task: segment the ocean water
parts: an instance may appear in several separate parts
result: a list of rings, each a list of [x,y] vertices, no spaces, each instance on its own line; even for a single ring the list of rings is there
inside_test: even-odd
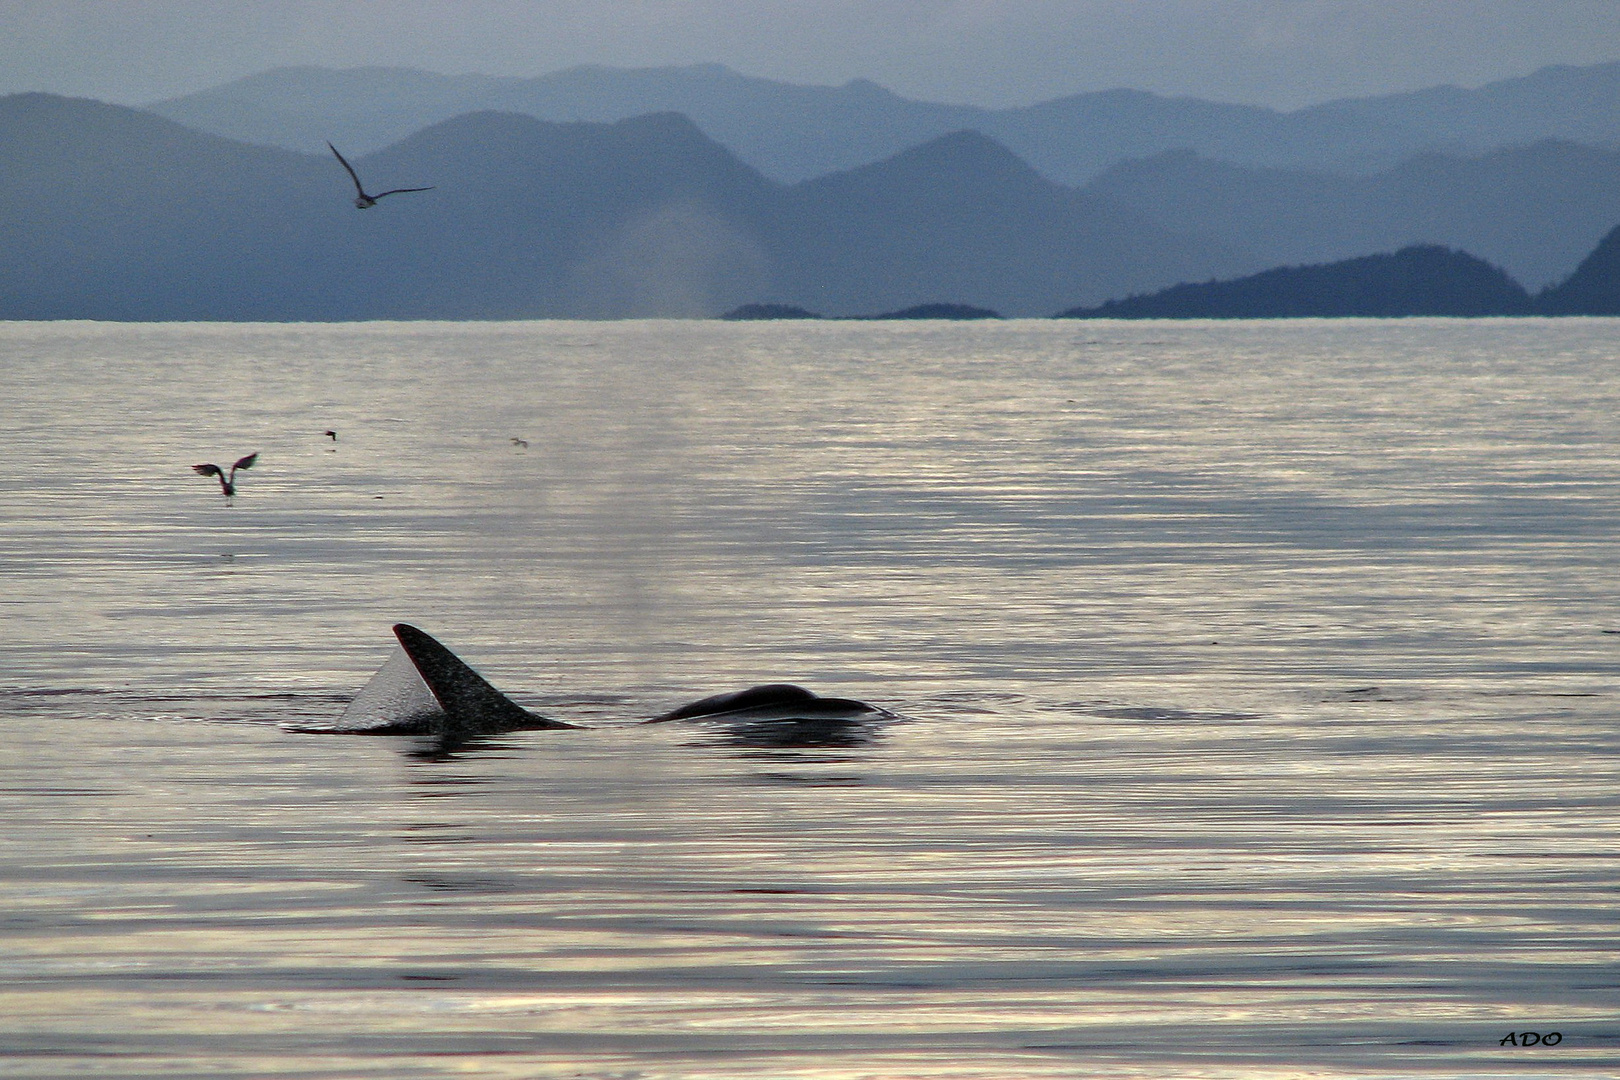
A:
[[[280,325],[0,324],[0,1077],[822,1078],[1599,1076],[1620,1068],[1620,319],[1182,323],[563,323]],[[416,740],[295,735],[287,727],[332,721],[387,656],[397,620],[432,632],[520,702],[592,730],[522,732],[445,754]],[[634,724],[690,698],[775,680],[874,702],[906,718],[852,745],[760,746],[695,726]],[[233,501],[189,466],[256,453]]]

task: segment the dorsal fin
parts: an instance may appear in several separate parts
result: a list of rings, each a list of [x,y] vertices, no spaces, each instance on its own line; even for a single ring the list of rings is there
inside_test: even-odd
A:
[[[534,714],[512,702],[434,638],[414,626],[400,622],[393,630],[401,645],[444,711],[445,735],[470,735],[539,728],[560,729],[576,726]]]

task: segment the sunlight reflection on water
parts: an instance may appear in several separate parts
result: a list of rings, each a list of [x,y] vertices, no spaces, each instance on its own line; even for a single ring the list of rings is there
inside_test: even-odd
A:
[[[0,1074],[39,1076],[390,1076],[839,1077],[1520,1075],[1534,1069],[1615,1072],[1617,739],[1620,380],[1612,319],[1209,324],[379,324],[316,326],[3,324],[0,556],[0,719],[9,747],[0,776]],[[519,733],[437,758],[408,740],[291,736],[279,726],[330,722],[387,655],[398,619],[426,626],[522,703],[599,730]],[[629,724],[699,694],[783,678],[867,699],[907,717],[859,745],[767,749],[690,728]],[[233,506],[188,467],[260,451]],[[1512,1029],[1561,1030],[1555,1048],[1499,1047]]]

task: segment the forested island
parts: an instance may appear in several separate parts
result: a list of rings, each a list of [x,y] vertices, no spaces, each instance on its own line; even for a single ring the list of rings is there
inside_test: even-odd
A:
[[[928,303],[874,315],[825,316],[793,305],[776,303],[745,304],[720,316],[727,321],[748,321],[834,318],[844,320],[982,320],[1003,318],[998,312],[990,309],[955,303]]]
[[[1415,245],[1396,251],[1310,266],[1282,267],[1231,280],[1177,285],[1160,291],[1063,311],[1060,318],[1209,318],[1216,319],[1449,316],[1602,315],[1620,314],[1620,229],[1613,229],[1568,279],[1534,296],[1498,267],[1465,252],[1432,245]]]

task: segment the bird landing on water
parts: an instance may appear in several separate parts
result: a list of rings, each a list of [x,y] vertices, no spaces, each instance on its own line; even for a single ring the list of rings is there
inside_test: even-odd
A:
[[[192,465],[193,471],[202,476],[212,476],[218,478],[224,496],[229,504],[236,492],[234,482],[234,478],[238,470],[245,470],[253,467],[259,454],[255,452],[237,460],[231,467],[228,474],[218,466],[211,463]]]

